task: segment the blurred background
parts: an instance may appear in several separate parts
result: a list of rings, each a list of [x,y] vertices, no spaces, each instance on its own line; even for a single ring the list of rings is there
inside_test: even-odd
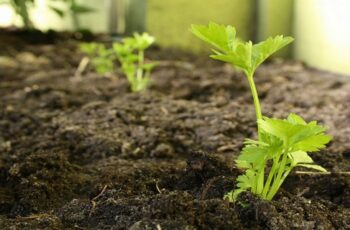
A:
[[[136,31],[140,32],[147,31],[156,37],[158,44],[164,47],[173,47],[198,52],[202,52],[208,48],[188,31],[191,24],[206,24],[210,21],[233,25],[237,28],[239,38],[258,41],[271,36],[281,34],[295,37],[295,42],[289,49],[285,49],[279,56],[300,60],[311,66],[330,71],[345,74],[350,74],[350,0],[219,0],[130,0],[0,0],[0,27],[19,26],[28,26],[45,31],[50,29],[62,31],[71,30],[89,30],[96,33],[108,33],[116,35],[128,35]],[[30,23],[25,24],[23,19],[18,14],[23,3],[27,6]]]

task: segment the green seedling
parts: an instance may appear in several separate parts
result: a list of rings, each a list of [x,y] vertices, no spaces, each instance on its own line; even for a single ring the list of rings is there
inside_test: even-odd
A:
[[[280,187],[293,168],[298,167],[305,167],[324,172],[327,170],[314,163],[308,152],[320,151],[333,137],[325,134],[326,129],[314,121],[307,123],[299,116],[295,114],[290,114],[286,120],[263,117],[257,91],[254,80],[254,74],[257,68],[271,55],[293,41],[292,37],[275,36],[257,44],[250,42],[242,42],[236,38],[236,32],[235,27],[220,25],[211,22],[208,26],[198,25],[192,25],[191,31],[195,35],[212,46],[214,54],[209,57],[214,59],[229,63],[245,73],[251,89],[256,114],[258,131],[258,140],[246,139],[245,145],[236,161],[237,167],[244,170],[244,174],[237,177],[235,189],[224,196],[232,202],[235,201],[240,193],[248,190],[266,200],[271,200],[278,191]]]
[[[96,43],[84,43],[80,45],[80,51],[86,54],[89,60],[97,72],[103,74],[114,72],[114,61],[117,60],[121,63],[121,68],[129,83],[132,92],[138,92],[147,88],[150,83],[150,77],[152,69],[156,66],[156,62],[145,62],[144,54],[146,49],[152,45],[155,39],[153,37],[146,33],[141,34],[135,33],[133,37],[124,38],[121,43],[113,43],[113,48],[109,49],[104,46],[104,45]],[[86,63],[84,58],[81,63]]]
[[[121,43],[114,43],[113,48],[116,54],[117,58],[121,62],[121,67],[130,85],[132,92],[138,92],[143,90],[147,88],[150,83],[150,75],[153,68],[155,67],[156,63],[145,63],[144,53],[146,49],[150,47],[155,40],[153,37],[146,33],[141,34],[135,33],[133,37],[123,39]]]
[[[86,54],[93,67],[97,73],[104,74],[112,73],[114,70],[114,61],[115,59],[113,50],[111,49],[106,48],[103,44],[95,43],[81,43],[79,49],[80,47],[80,51]]]

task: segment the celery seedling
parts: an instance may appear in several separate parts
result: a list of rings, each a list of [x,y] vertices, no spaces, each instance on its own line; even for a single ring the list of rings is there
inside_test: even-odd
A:
[[[149,85],[150,81],[150,76],[151,70],[155,67],[156,63],[145,63],[144,56],[144,52],[147,48],[151,46],[155,39],[151,36],[146,33],[141,34],[135,33],[133,37],[123,39],[122,43],[114,43],[113,46],[115,52],[121,64],[122,69],[127,78],[128,81],[133,92],[143,91]]]
[[[103,44],[95,43],[81,43],[79,49],[80,47],[80,51],[86,54],[91,62],[96,72],[102,74],[112,73],[114,70],[114,60],[115,60],[112,49],[107,49]]]
[[[262,116],[261,108],[257,92],[254,81],[254,75],[255,71],[267,58],[280,49],[292,42],[293,38],[289,37],[277,36],[266,40],[257,44],[250,42],[242,42],[236,38],[236,31],[234,27],[221,25],[210,22],[208,26],[198,25],[192,25],[191,31],[196,36],[214,47],[212,58],[221,61],[228,62],[245,73],[249,83],[254,103],[257,121],[258,131],[258,140],[245,139],[245,145],[236,161],[236,166],[246,171],[243,175],[238,176],[237,180],[236,189],[225,195],[226,198],[233,202],[241,192],[249,190],[263,199],[271,200],[275,195],[285,179],[294,167],[300,166],[310,168],[321,171],[327,171],[322,167],[315,164],[307,152],[314,152],[323,148],[333,138],[325,133],[325,128],[319,125],[314,121],[307,123],[299,116],[295,114],[290,114],[287,119],[283,120],[270,118]],[[271,161],[272,167],[268,167]]]

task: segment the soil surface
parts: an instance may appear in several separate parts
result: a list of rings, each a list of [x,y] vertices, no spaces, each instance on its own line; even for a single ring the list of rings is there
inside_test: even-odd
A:
[[[127,81],[118,73],[108,77],[98,75],[89,69],[80,77],[75,77],[75,71],[83,55],[76,50],[77,41],[63,39],[37,44],[13,35],[1,37],[0,58],[0,229],[221,229],[350,229],[350,78],[308,68],[297,62],[274,61],[261,67],[255,77],[265,115],[283,118],[293,111],[308,120],[317,120],[328,127],[334,139],[325,150],[311,156],[331,173],[326,175],[307,172],[300,168],[290,175],[272,202],[263,201],[249,193],[244,193],[235,205],[222,199],[224,194],[234,188],[234,180],[241,172],[233,166],[233,161],[238,155],[244,139],[256,137],[255,114],[248,85],[244,76],[227,65],[168,50],[153,50],[147,57],[160,60],[160,66],[153,72],[151,88],[141,93],[130,93]]]

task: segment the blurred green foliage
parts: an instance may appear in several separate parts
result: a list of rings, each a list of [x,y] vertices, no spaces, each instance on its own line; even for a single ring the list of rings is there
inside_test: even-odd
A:
[[[157,42],[161,45],[167,47],[179,47],[184,49],[188,49],[192,51],[202,51],[206,50],[204,45],[194,38],[188,30],[191,24],[206,24],[210,21],[215,21],[222,24],[234,24],[239,31],[242,39],[251,39],[255,30],[254,7],[254,0],[221,0],[217,1],[211,0],[178,0],[174,1],[154,0],[148,0],[147,11],[147,30],[157,38]]]
[[[71,15],[74,27],[77,31],[80,27],[78,19],[78,15],[93,12],[94,10],[93,8],[86,6],[82,4],[78,4],[76,0],[47,0],[49,9],[56,13],[58,16],[63,17],[67,15]],[[27,29],[32,29],[34,26],[30,16],[30,8],[34,6],[37,0],[0,0],[0,4],[6,4],[10,5],[16,14],[20,17],[24,27]],[[64,3],[67,7],[59,7],[55,4],[59,2]]]

